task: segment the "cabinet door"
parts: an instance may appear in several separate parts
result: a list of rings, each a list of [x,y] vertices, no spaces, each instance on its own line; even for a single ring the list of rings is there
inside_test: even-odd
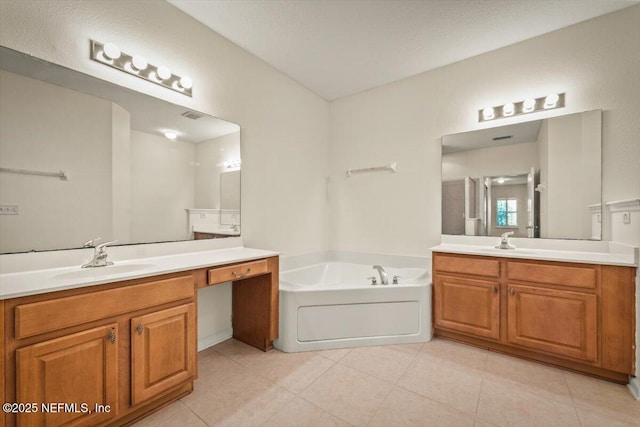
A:
[[[500,335],[499,326],[499,283],[495,281],[479,280],[438,275],[435,279],[434,288],[435,310],[435,327],[498,340]]]
[[[195,303],[189,303],[184,305],[148,314],[131,319],[132,359],[131,363],[132,375],[132,404],[138,404],[166,391],[194,377],[196,372],[196,345]]]
[[[597,318],[596,295],[590,294],[529,286],[508,285],[508,342],[523,347],[547,352],[558,356],[575,358],[590,362],[597,360]]]
[[[118,325],[114,323],[40,343],[16,350],[17,376],[17,402],[38,403],[38,413],[19,414],[19,426],[58,426],[95,425],[116,416],[118,359],[117,354]],[[102,405],[103,411],[95,411],[97,405]]]

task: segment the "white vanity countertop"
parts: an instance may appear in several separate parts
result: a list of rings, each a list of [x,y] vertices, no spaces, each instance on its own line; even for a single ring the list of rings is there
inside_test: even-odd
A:
[[[567,250],[554,250],[523,248],[518,248],[510,250],[502,249],[498,249],[488,246],[484,246],[461,244],[454,244],[444,243],[429,249],[433,252],[455,253],[462,254],[488,256],[514,258],[543,260],[563,262],[598,264],[624,266],[629,266],[634,267],[638,265],[634,255],[630,254],[603,252],[571,251]]]
[[[82,269],[78,266],[38,270],[14,273],[0,274],[0,299],[5,299],[109,283],[153,276],[157,275],[253,260],[267,257],[278,256],[278,252],[240,247],[233,248],[193,252],[172,255],[135,259],[124,261],[116,261],[113,266]]]

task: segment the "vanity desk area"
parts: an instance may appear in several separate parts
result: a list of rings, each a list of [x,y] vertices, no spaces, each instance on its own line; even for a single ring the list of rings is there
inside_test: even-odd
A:
[[[82,269],[71,267],[1,275],[0,330],[3,347],[0,371],[4,391],[3,402],[20,402],[24,407],[3,415],[2,426],[77,425],[87,426],[127,424],[191,392],[197,376],[197,289],[232,282],[232,317],[233,337],[264,351],[269,351],[278,335],[278,253],[246,248],[232,248],[173,255],[118,263],[108,267]],[[41,404],[72,404],[67,407],[45,406]]]
[[[434,320],[434,335],[557,366],[626,384],[635,372],[635,299],[637,256],[632,253],[626,256],[616,254],[557,250],[521,249],[495,249],[491,246],[476,246],[461,244],[442,244],[433,248]]]

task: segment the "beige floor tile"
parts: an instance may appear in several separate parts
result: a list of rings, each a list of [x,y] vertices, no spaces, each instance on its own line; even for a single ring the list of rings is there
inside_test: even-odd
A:
[[[336,364],[302,393],[301,397],[353,425],[365,425],[373,416],[393,387],[393,385],[343,365]]]
[[[385,400],[376,414],[369,424],[369,426],[377,427],[400,426],[449,426],[453,427],[462,426],[472,427],[474,423],[473,418],[447,406],[401,388],[395,388]]]
[[[485,370],[491,377],[512,382],[526,388],[529,391],[542,397],[564,403],[568,405],[572,405],[571,396],[568,385],[562,370],[541,364],[525,360],[510,356],[490,352],[485,365]]]
[[[182,402],[177,401],[153,414],[134,424],[137,427],[206,427],[208,426],[187,407]]]
[[[438,338],[434,338],[431,342],[425,343],[420,351],[420,355],[433,357],[439,360],[445,360],[453,364],[460,365],[460,367],[469,367],[475,369],[483,369],[489,353],[487,350],[456,342]]]
[[[265,358],[270,356],[274,352],[280,352],[277,350],[272,350],[269,352],[264,352],[248,345],[234,339],[230,339],[216,345],[212,349],[229,358],[243,365],[248,366],[263,362]]]
[[[289,402],[295,395],[274,384],[250,372],[248,368],[242,367],[233,373],[219,377],[213,377],[205,384],[200,384],[193,393],[181,399],[184,404],[188,407],[209,425],[224,426],[258,426]]]
[[[415,357],[417,353],[420,349],[420,345],[406,344],[408,345],[395,345],[355,348],[338,363],[340,363],[351,367],[381,379],[394,383],[401,377]]]
[[[450,361],[430,354],[425,355],[421,352],[416,357],[397,383],[399,386],[462,411],[472,416],[475,414],[481,384],[484,373],[481,369],[477,369],[468,366],[464,363]],[[477,360],[471,358],[471,365],[478,365]]]
[[[349,426],[349,424],[314,405],[300,398],[296,397],[283,408],[278,411],[270,418],[266,422],[262,427],[296,427],[300,426],[309,427],[328,427]]]
[[[565,376],[572,394],[573,401],[583,425],[595,425],[603,419],[623,425],[629,425],[640,426],[640,402],[632,396],[627,387],[583,375],[566,372]]]
[[[271,381],[296,394],[300,393],[310,385],[332,366],[335,362],[331,360],[313,353],[302,352],[300,353],[286,353],[278,352],[269,357],[265,357],[263,362],[257,363],[250,367],[251,371]]]
[[[336,349],[317,351],[316,353],[324,357],[326,357],[330,359],[335,361],[339,361],[349,353],[352,349],[353,348],[347,348],[343,349]]]
[[[550,427],[557,426],[561,427],[578,426],[580,425],[574,406],[543,398],[536,394],[529,392],[528,387],[513,382],[492,378],[485,378],[482,385],[476,418],[500,426],[539,426]]]

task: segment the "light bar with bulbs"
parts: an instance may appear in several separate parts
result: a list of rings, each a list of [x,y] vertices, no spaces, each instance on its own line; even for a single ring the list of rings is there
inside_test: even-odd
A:
[[[487,107],[478,111],[479,122],[489,121],[504,118],[564,107],[565,105],[565,93],[560,94],[554,93],[544,97],[536,98],[528,98],[520,102],[512,103],[507,103],[501,106]]]
[[[163,65],[157,66],[148,63],[146,59],[142,56],[133,56],[126,53],[122,52],[118,46],[112,43],[107,43],[103,44],[94,40],[90,40],[90,58],[95,61],[167,88],[191,97],[193,84],[192,80],[187,76],[179,76],[172,73],[169,68]]]

